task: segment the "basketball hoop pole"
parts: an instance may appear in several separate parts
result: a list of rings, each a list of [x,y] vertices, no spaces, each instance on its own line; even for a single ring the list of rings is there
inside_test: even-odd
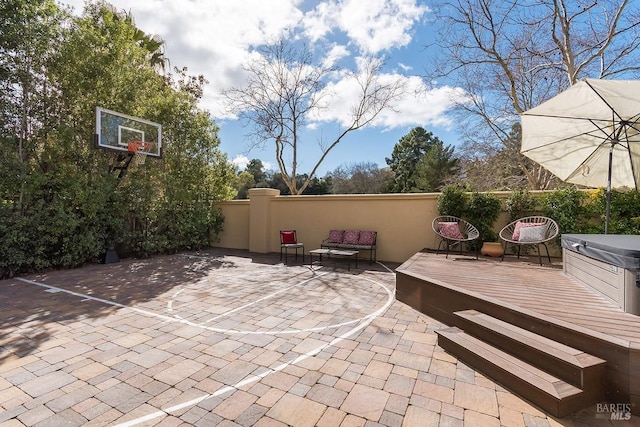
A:
[[[104,108],[95,106],[95,125],[94,144],[96,148],[113,151],[119,153],[111,158],[108,171],[110,175],[116,173],[117,185],[126,174],[132,162],[134,167],[144,163],[147,157],[162,158],[162,125],[151,121]],[[113,244],[106,248],[103,263],[120,262]]]
[[[119,154],[116,160],[121,165],[115,166],[110,164],[109,173],[112,173],[117,170],[118,174],[117,179],[119,180],[125,176],[130,165],[133,161],[135,166],[144,164],[146,157],[146,150],[147,150],[153,147],[153,143],[141,141],[130,141],[127,147],[128,151],[125,158],[125,154]]]
[[[152,148],[153,144],[149,142],[139,141],[132,141],[128,143],[128,152],[125,154],[118,154],[115,161],[120,165],[117,166],[113,164],[109,166],[109,174],[118,171],[117,180],[119,181],[125,176],[130,164],[135,160],[135,165],[143,164],[146,159],[146,154],[145,150]],[[103,261],[104,264],[115,263],[120,262],[119,257],[114,247],[109,247],[104,254]]]
[[[135,153],[129,153],[126,157],[122,154],[118,154],[116,161],[122,163],[124,160],[124,163],[118,166],[112,165],[109,166],[109,172],[110,174],[116,171],[119,171],[117,177],[118,180],[122,179],[125,175],[129,166],[133,159]]]

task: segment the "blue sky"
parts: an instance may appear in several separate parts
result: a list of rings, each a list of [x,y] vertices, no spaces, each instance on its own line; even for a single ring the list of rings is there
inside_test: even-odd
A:
[[[386,60],[383,72],[390,78],[400,78],[408,86],[407,95],[393,105],[396,111],[384,111],[370,127],[349,134],[326,158],[318,172],[320,177],[342,165],[371,161],[383,167],[398,140],[418,125],[432,132],[446,144],[458,145],[457,136],[448,109],[452,98],[461,96],[461,92],[444,84],[436,84],[433,90],[428,90],[422,77],[431,60],[425,46],[432,41],[437,27],[433,20],[429,2],[418,0],[335,0],[321,1],[279,0],[128,0],[109,0],[115,7],[131,12],[138,27],[150,34],[158,34],[166,43],[165,56],[169,58],[171,66],[188,67],[190,74],[203,74],[209,82],[205,89],[201,107],[211,112],[220,128],[221,149],[241,170],[249,159],[259,158],[267,166],[277,168],[272,147],[256,148],[248,138],[249,129],[229,113],[224,104],[220,90],[243,86],[242,65],[246,63],[252,49],[279,36],[285,29],[293,37],[310,45],[319,57],[337,58],[339,64],[353,64],[364,55],[384,56]],[[298,170],[302,173],[309,172],[320,157],[320,141],[331,141],[339,134],[341,118],[345,116],[348,99],[336,99],[330,110],[313,127],[304,131]],[[61,0],[80,13],[85,0]]]

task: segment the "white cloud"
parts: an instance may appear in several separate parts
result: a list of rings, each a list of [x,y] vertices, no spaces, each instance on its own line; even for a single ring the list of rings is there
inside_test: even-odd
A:
[[[411,40],[410,32],[413,27],[429,10],[428,6],[416,4],[416,0],[370,0],[366,1],[358,0],[331,0],[320,4],[312,11],[305,15],[304,27],[306,35],[313,41],[321,39],[336,29],[345,32],[350,40],[357,44],[363,53],[371,53],[376,54],[384,50],[407,45]]]
[[[303,14],[297,8],[298,0],[285,0],[270,2],[259,0],[227,1],[206,1],[186,0],[170,2],[138,0],[132,8],[137,24],[147,32],[159,33],[167,43],[167,55],[176,66],[188,65],[191,74],[203,74],[210,83],[205,89],[203,103],[217,119],[230,117],[218,93],[221,89],[233,86],[240,86],[243,82],[241,65],[247,61],[250,47],[278,38],[286,29],[295,27]],[[125,0],[116,0],[117,2],[131,3]]]
[[[230,162],[241,170],[245,169],[250,160],[247,156],[242,155],[238,155],[232,159]]]
[[[315,9],[305,14],[303,24],[305,35],[309,38],[311,42],[315,42],[323,38],[332,32],[334,26],[338,20],[340,15],[338,6],[335,1],[331,0],[332,1],[322,2],[317,5]]]
[[[230,162],[241,170],[245,170],[248,164],[253,158],[250,158],[244,155],[236,155]],[[269,170],[273,170],[273,166],[270,162],[262,161],[263,169],[265,171]]]
[[[349,51],[347,46],[342,45],[334,44],[327,54],[323,62],[323,66],[326,67],[334,66],[341,59],[349,56]]]
[[[449,129],[454,125],[451,119],[446,113],[452,108],[454,102],[463,102],[467,95],[461,89],[447,86],[442,86],[435,89],[427,89],[420,78],[414,76],[405,79],[409,94],[395,104],[395,111],[384,110],[376,119],[373,125],[391,128],[417,124],[426,127],[438,127]]]
[[[147,33],[160,35],[166,44],[166,55],[174,66],[187,66],[189,74],[202,74],[210,82],[205,88],[202,107],[210,111],[217,121],[236,118],[228,113],[220,91],[235,86],[242,86],[244,81],[242,67],[250,56],[252,48],[274,39],[285,32],[300,30],[315,47],[325,49],[322,61],[326,64],[334,64],[355,54],[375,53],[408,45],[412,37],[412,33],[430,10],[418,0],[320,0],[312,11],[301,11],[303,0],[244,0],[240,1],[218,0],[187,0],[175,1],[153,0],[108,0],[117,8],[131,12],[138,27]],[[386,110],[374,121],[375,125],[387,128],[409,125],[430,125],[445,126],[450,124],[445,114],[453,98],[463,96],[459,91],[448,87],[427,91],[419,77],[390,74],[382,78],[401,78],[408,86],[408,95],[395,104],[396,112]],[[335,80],[329,88],[335,96],[328,109],[320,114],[312,126],[332,121],[344,124],[354,99],[358,99],[357,88],[352,80]],[[82,11],[84,0],[60,0],[75,7],[78,14]],[[398,63],[394,66],[400,74],[412,69],[409,65]],[[239,156],[233,162],[241,166],[247,157]],[[337,79],[348,75],[343,71],[336,74]]]
[[[384,74],[379,76],[380,82],[400,80],[405,88],[404,95],[393,103],[392,108],[384,110],[373,121],[371,125],[388,129],[408,126],[409,125],[434,126],[449,128],[452,124],[446,113],[453,105],[454,101],[460,102],[464,100],[465,96],[464,92],[459,89],[445,86],[434,89],[428,89],[421,78],[416,76],[404,76],[397,74]],[[337,122],[344,126],[350,126],[352,119],[351,111],[354,107],[354,103],[361,98],[361,89],[355,79],[343,79],[328,86],[327,89],[331,94],[325,107],[316,113],[309,127],[316,128],[324,122]]]

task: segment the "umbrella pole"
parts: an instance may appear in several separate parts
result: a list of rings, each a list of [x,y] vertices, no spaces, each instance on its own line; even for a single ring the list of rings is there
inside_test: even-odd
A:
[[[609,223],[610,215],[611,195],[612,177],[612,173],[613,153],[614,147],[617,141],[613,140],[611,144],[609,155],[608,173],[607,184],[606,202],[605,215],[605,234],[608,234]]]

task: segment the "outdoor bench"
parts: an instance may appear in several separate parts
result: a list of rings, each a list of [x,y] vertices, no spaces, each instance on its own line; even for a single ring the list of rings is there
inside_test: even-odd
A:
[[[376,261],[376,249],[377,231],[358,230],[330,230],[329,237],[323,240],[321,244],[321,248],[343,249],[362,251],[360,250],[365,250],[370,252],[370,262]]]

